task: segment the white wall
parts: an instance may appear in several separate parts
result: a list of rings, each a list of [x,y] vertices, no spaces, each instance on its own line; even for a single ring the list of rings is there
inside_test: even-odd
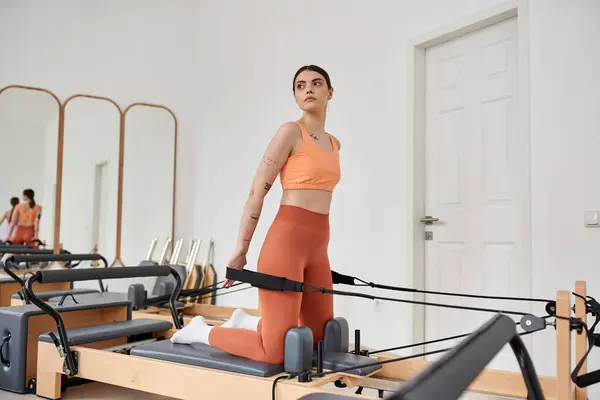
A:
[[[161,108],[142,106],[134,106],[127,112],[125,121],[123,195],[123,207],[121,253],[122,260],[127,265],[136,265],[146,258],[150,244],[155,237],[159,239],[153,259],[158,260],[163,245],[166,239],[171,236],[173,202],[174,158],[174,120],[169,112]]]
[[[222,278],[224,266],[234,248],[241,212],[255,168],[271,135],[282,122],[299,117],[290,89],[294,70],[306,63],[320,64],[330,72],[336,91],[330,110],[327,128],[342,141],[342,180],[334,196],[330,258],[334,269],[397,285],[411,285],[405,263],[406,239],[406,177],[406,40],[494,4],[497,0],[423,1],[267,1],[257,2],[116,2],[92,3],[62,2],[60,7],[24,1],[3,4],[0,16],[0,48],[4,56],[0,68],[0,84],[21,83],[49,87],[62,96],[79,91],[107,95],[124,104],[139,99],[170,105],[178,116],[181,129],[178,160],[177,237],[215,238],[215,263]],[[600,84],[597,72],[600,68],[596,39],[600,34],[600,9],[597,1],[534,0],[530,4],[533,292],[534,296],[554,296],[556,289],[572,289],[575,279],[586,279],[593,296],[600,288],[595,281],[597,244],[600,230],[583,229],[582,210],[600,208],[600,190],[597,181],[600,122],[598,115]],[[408,307],[337,298],[336,309],[364,332],[363,343],[376,347],[412,341],[411,313]],[[553,374],[554,346],[552,329],[535,335],[534,358],[539,372]],[[261,242],[278,207],[279,185],[269,194],[249,257],[249,266],[254,267]],[[256,305],[255,290],[222,297],[221,304]],[[391,321],[392,327],[382,331],[382,321]]]
[[[554,1],[534,1],[531,7],[530,24],[531,111],[532,161],[532,206],[533,294],[537,296],[552,296],[557,289],[573,290],[574,280],[587,280],[589,294],[597,297],[600,293],[598,262],[600,229],[586,229],[583,224],[583,211],[600,209],[600,186],[596,184],[600,167],[600,112],[600,76],[600,47],[597,40],[600,35],[600,2],[593,0],[581,0],[576,2]],[[541,373],[552,373],[555,356],[554,330],[549,330],[539,335],[534,344],[537,366]],[[600,353],[592,349],[588,369],[600,368]],[[600,395],[598,385],[591,390],[590,399]]]
[[[179,149],[183,149],[179,155],[177,179],[179,186],[176,201],[176,206],[189,212],[178,214],[176,222],[177,235],[187,237],[191,235],[194,203],[190,190],[196,179],[196,139],[199,134],[197,125],[198,101],[203,94],[196,83],[201,75],[201,65],[207,62],[200,54],[198,27],[200,23],[200,2],[192,0],[179,0],[174,2],[133,0],[129,1],[109,0],[101,3],[67,0],[52,4],[27,0],[15,2],[0,0],[0,47],[2,54],[0,65],[0,87],[15,83],[49,88],[63,100],[77,92],[110,97],[123,107],[139,101],[164,105],[174,110],[180,123]]]

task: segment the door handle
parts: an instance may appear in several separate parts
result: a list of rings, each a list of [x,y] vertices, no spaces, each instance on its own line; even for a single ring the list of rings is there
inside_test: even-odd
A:
[[[434,223],[435,222],[439,221],[439,218],[430,216],[426,216],[420,219],[420,221],[424,223],[426,225],[430,225]]]

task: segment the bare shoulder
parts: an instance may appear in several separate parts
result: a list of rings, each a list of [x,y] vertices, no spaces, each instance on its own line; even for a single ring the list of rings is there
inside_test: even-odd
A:
[[[338,148],[339,151],[341,148],[341,144],[340,140],[335,137],[336,136],[330,135],[332,137],[336,144]]]
[[[300,128],[297,123],[290,121],[282,124],[278,129],[275,135],[284,138],[288,139],[293,140],[297,139],[301,134]]]
[[[294,153],[301,144],[302,140],[302,136],[300,128],[295,122],[285,122],[279,127],[274,135],[272,140],[272,144],[276,147],[283,150],[288,156]]]

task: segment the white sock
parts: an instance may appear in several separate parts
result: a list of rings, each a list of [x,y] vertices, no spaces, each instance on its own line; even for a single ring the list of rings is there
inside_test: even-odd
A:
[[[232,313],[232,317],[222,325],[222,327],[229,328],[237,328],[258,331],[258,324],[260,320],[260,317],[251,316],[246,313],[243,309],[237,309]]]
[[[203,343],[209,345],[209,336],[210,332],[214,327],[207,324],[203,316],[196,316],[184,327],[173,335],[170,339],[172,343],[184,344],[199,343]]]

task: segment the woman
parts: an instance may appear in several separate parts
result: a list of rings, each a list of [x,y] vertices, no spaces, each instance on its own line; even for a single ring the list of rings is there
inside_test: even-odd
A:
[[[325,131],[327,105],[333,94],[329,74],[319,67],[312,65],[300,68],[293,78],[293,94],[304,115],[297,121],[283,124],[272,138],[258,167],[244,210],[238,237],[237,248],[228,263],[228,267],[242,270],[246,264],[246,255],[261,213],[264,199],[279,173],[283,190],[280,208],[263,244],[258,260],[257,271],[311,284],[320,287],[332,288],[331,272],[327,251],[329,239],[329,212],[333,189],[340,180],[339,141]],[[199,342],[211,345],[232,354],[258,361],[280,364],[284,358],[284,341],[287,330],[302,325],[308,326],[312,331],[315,344],[322,339],[325,323],[333,317],[333,299],[331,295],[260,290],[261,319],[249,316],[241,310],[235,310],[231,320],[221,327],[208,326],[203,317],[197,317],[171,338],[174,343],[188,343]],[[229,287],[234,283],[229,279],[224,286]]]
[[[8,226],[10,226],[16,206],[19,204],[19,200],[17,197],[13,197],[10,199],[11,209],[6,211],[0,219],[0,226],[2,226],[4,222],[5,221],[6,221]],[[7,233],[0,236],[0,240],[7,240],[9,239],[11,235],[11,231],[7,229]]]
[[[33,246],[35,245],[33,241],[38,238],[39,232],[39,226],[42,210],[41,206],[37,205],[34,199],[35,194],[32,189],[25,189],[23,193],[22,203],[15,208],[16,215],[11,222],[9,230],[11,233],[16,225],[11,241],[14,245],[24,245]]]

